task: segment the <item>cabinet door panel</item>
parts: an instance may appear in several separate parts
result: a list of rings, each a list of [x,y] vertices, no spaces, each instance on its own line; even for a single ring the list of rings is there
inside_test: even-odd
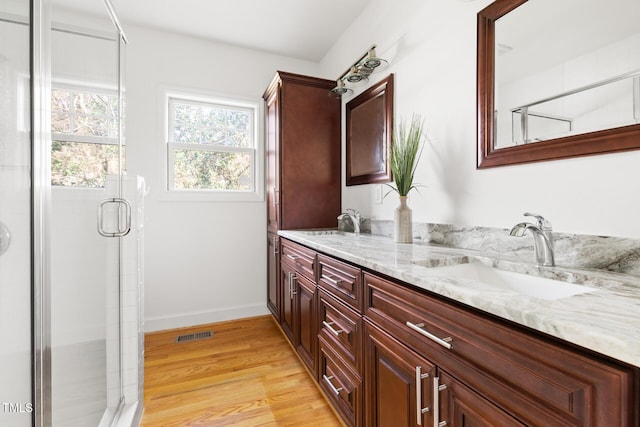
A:
[[[287,263],[281,263],[280,274],[280,278],[279,282],[280,286],[281,313],[280,323],[283,330],[291,342],[295,345],[295,327],[297,322],[295,322],[295,290],[293,289],[292,276],[296,273]]]
[[[441,370],[439,373],[439,384],[444,388],[440,393],[439,399],[440,403],[438,417],[438,423],[446,422],[446,426],[457,427],[516,427],[525,425],[511,416]]]
[[[433,425],[432,408],[432,380],[436,371],[434,365],[399,343],[394,339],[371,324],[365,321],[365,369],[366,425],[378,427],[408,427]],[[416,377],[417,371],[421,378]]]
[[[267,240],[267,258],[268,262],[267,267],[267,273],[268,277],[267,284],[267,306],[278,322],[280,319],[280,287],[278,283],[280,276],[280,270],[279,243],[279,239],[277,235],[272,233],[268,233]]]
[[[279,229],[280,206],[279,199],[279,163],[280,131],[280,86],[278,85],[266,100],[266,146],[265,150],[266,164],[267,230],[274,232]]]
[[[315,354],[317,345],[316,322],[315,314],[316,312],[316,285],[303,276],[298,275],[295,284],[297,291],[297,319],[298,323],[297,342],[297,350],[302,359],[313,374],[317,376],[317,371],[315,363],[316,359]]]

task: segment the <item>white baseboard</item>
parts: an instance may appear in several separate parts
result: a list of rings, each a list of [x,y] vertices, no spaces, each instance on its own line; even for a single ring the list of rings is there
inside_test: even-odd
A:
[[[144,328],[145,332],[152,332],[164,330],[180,328],[243,318],[269,314],[270,312],[264,304],[238,306],[207,312],[190,313],[179,315],[145,318]]]

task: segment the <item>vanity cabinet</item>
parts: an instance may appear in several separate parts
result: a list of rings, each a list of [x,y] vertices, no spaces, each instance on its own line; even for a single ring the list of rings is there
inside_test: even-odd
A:
[[[282,291],[282,329],[293,343],[305,364],[315,374],[320,388],[349,427],[369,426],[539,426],[640,427],[639,400],[640,378],[638,369],[520,326],[377,273],[359,267],[282,238],[281,243],[281,281],[287,284]],[[316,357],[316,371],[312,370],[314,353]]]
[[[320,228],[336,227],[337,217],[341,212],[341,100],[327,96],[328,92],[335,86],[335,81],[321,79],[278,71],[264,93],[265,107],[265,136],[267,220],[268,244],[267,284],[268,307],[278,321],[287,307],[280,307],[276,291],[281,285],[277,282],[280,280],[278,259],[273,250],[277,248],[277,231],[281,229]]]
[[[315,278],[316,274],[316,253],[312,250],[283,239],[281,246],[281,258],[280,275],[282,308],[280,323],[282,329],[296,349],[300,357],[314,375],[317,371],[316,361],[317,343],[317,294]]]

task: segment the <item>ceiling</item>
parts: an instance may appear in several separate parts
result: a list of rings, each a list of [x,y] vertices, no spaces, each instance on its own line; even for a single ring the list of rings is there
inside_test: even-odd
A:
[[[212,40],[300,59],[317,62],[321,59],[371,0],[184,0],[111,0],[126,33],[127,24],[134,24]],[[54,6],[88,12],[97,7],[102,8],[103,0],[54,0]]]

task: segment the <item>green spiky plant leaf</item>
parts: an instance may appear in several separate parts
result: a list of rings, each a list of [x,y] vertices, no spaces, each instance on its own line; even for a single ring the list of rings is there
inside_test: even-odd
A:
[[[395,183],[395,187],[388,185],[401,196],[407,196],[410,191],[417,187],[413,182],[416,168],[422,152],[423,126],[423,121],[419,115],[413,115],[411,121],[408,125],[403,119],[398,126],[394,127],[392,138],[392,143],[390,153],[390,164],[393,177]]]

